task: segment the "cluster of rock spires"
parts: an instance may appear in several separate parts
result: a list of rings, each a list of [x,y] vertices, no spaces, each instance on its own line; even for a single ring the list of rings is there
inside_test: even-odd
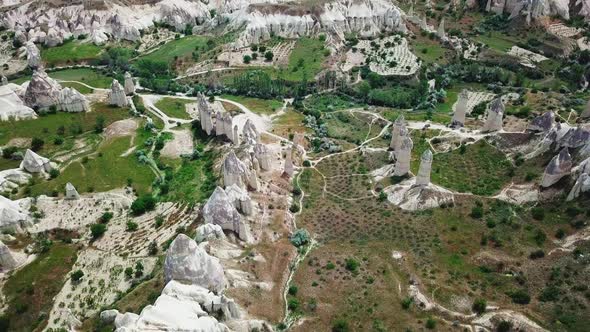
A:
[[[253,320],[244,320],[240,309],[234,301],[223,294],[227,282],[222,265],[217,258],[209,255],[205,250],[206,242],[202,246],[183,234],[179,234],[167,250],[164,266],[164,273],[167,284],[162,292],[153,305],[149,305],[142,310],[140,314],[130,313],[121,313],[116,310],[106,310],[99,315],[104,323],[114,323],[117,332],[140,331],[192,331],[215,332],[228,332],[231,328],[214,317],[221,316],[227,324],[236,321],[246,322],[242,325],[246,330],[271,331],[270,327],[264,322]],[[212,234],[216,233],[215,227],[205,224],[196,229],[198,234]]]
[[[108,99],[109,105],[120,107],[124,107],[128,106],[128,100],[127,100],[125,88],[120,84],[118,80],[113,79],[110,90],[109,89]]]
[[[229,112],[217,112],[211,107],[203,94],[199,94],[198,97],[197,107],[199,112],[199,116],[201,127],[201,129],[209,135],[215,134],[215,136],[224,136],[236,145],[240,145],[239,137],[238,126],[233,124],[233,118]]]
[[[559,16],[566,20],[570,19],[570,2],[566,0],[534,0],[524,1],[510,0],[506,1],[502,0],[488,0],[485,9],[486,11],[501,14],[505,13],[510,15],[509,18],[511,19],[523,16],[528,24],[532,21],[544,17],[555,16]],[[590,13],[587,1],[582,0],[572,3],[571,12],[588,18]],[[473,1],[473,7],[477,6],[477,2]]]
[[[411,151],[413,147],[413,142],[409,136],[408,133],[403,115],[400,115],[394,122],[392,130],[392,136],[390,144],[390,149],[392,149],[392,153],[395,160],[394,173],[395,176],[405,176],[410,170]]]
[[[221,187],[217,187],[203,208],[203,216],[205,223],[219,225],[222,229],[234,232],[242,241],[248,241],[249,236],[248,231],[242,217],[238,211],[238,207],[245,215],[252,213],[252,205],[251,200],[247,192],[234,183],[225,190]]]

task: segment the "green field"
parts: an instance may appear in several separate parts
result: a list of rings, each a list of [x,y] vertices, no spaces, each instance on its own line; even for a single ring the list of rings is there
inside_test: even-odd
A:
[[[283,102],[279,100],[271,99],[264,99],[248,97],[229,95],[222,95],[221,98],[237,102],[245,106],[253,112],[257,114],[266,115],[272,114],[283,106]]]
[[[415,55],[427,63],[442,63],[445,53],[445,49],[437,42],[439,41],[431,40],[422,37],[421,39],[410,42],[412,51]]]
[[[130,117],[127,109],[115,108],[102,104],[92,104],[92,112],[82,113],[73,113],[59,112],[42,116],[37,119],[18,121],[14,121],[0,122],[0,144],[3,145],[13,138],[35,138],[33,137],[46,138],[55,135],[59,127],[63,126],[65,129],[66,136],[71,136],[73,131],[78,127],[82,129],[82,133],[93,129],[97,119],[100,115],[104,118],[106,127],[113,122]]]
[[[490,32],[485,34],[484,34],[477,37],[476,40],[484,43],[490,47],[491,49],[496,50],[502,52],[507,52],[512,46],[516,45],[518,41],[511,37],[499,32]]]
[[[71,69],[56,71],[49,73],[48,75],[53,78],[58,80],[67,81],[76,81],[81,82],[93,87],[98,88],[109,88],[113,80],[113,78],[104,75],[95,71],[95,70],[88,68],[74,68],[76,69]]]
[[[324,42],[318,39],[304,37],[297,40],[296,44],[289,57],[288,67],[278,75],[288,81],[301,81],[304,77],[309,81],[313,81],[314,77],[321,70],[322,64],[326,56],[324,53],[325,51]]]
[[[124,153],[131,147],[131,137],[121,137],[104,142],[98,148],[97,153],[90,156],[87,162],[80,160],[72,163],[56,178],[48,181],[37,179],[37,183],[32,185],[31,190],[33,195],[47,194],[48,195],[55,191],[62,193],[67,182],[71,182],[77,189],[80,193],[93,191],[102,192],[126,186],[130,178],[132,182],[132,185],[140,194],[148,192],[155,176],[149,166],[140,164],[133,153],[125,157],[120,156]]]
[[[102,50],[102,48],[91,43],[83,43],[76,41],[69,41],[57,47],[46,48],[42,49],[41,54],[42,60],[49,66],[61,64],[83,62],[89,60],[97,59]]]
[[[155,105],[156,107],[170,117],[182,119],[192,119],[186,111],[186,105],[195,102],[187,99],[174,98],[166,97],[158,101]]]
[[[155,61],[163,61],[171,63],[178,57],[179,58],[192,55],[192,53],[197,48],[201,48],[206,47],[208,38],[203,36],[187,36],[177,40],[173,40],[165,44],[155,51],[140,58]]]
[[[10,318],[10,325],[6,331],[33,331],[45,325],[49,312],[52,307],[53,298],[60,290],[67,276],[77,257],[77,252],[75,246],[58,243],[54,243],[47,252],[42,253],[31,263],[14,273],[6,282],[3,289],[7,302],[6,316]]]

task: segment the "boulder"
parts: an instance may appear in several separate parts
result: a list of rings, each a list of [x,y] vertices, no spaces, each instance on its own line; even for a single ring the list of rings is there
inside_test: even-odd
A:
[[[249,119],[248,118],[245,124],[244,124],[242,132],[243,136],[245,142],[250,145],[254,145],[259,142],[260,138],[260,135],[256,127],[253,122]]]
[[[114,79],[111,85],[111,87],[109,93],[109,105],[111,105],[119,107],[124,107],[128,106],[128,102],[125,91],[124,89],[116,79]]]
[[[49,159],[40,156],[28,148],[20,165],[20,168],[25,170],[30,173],[38,173],[49,172],[53,168],[51,164]]]
[[[70,200],[75,200],[80,199],[79,193],[77,191],[75,187],[69,182],[68,182],[65,187],[66,194],[65,195],[65,199]]]
[[[242,220],[242,218],[231,199],[221,187],[217,187],[203,208],[203,217],[206,223],[217,224],[223,229],[232,231],[236,233],[241,240],[248,241],[248,236],[246,227]]]
[[[0,196],[0,230],[7,231],[22,232],[24,228],[29,225],[28,216],[24,210],[20,207],[18,203],[11,200],[3,196]]]
[[[491,102],[487,112],[487,116],[483,127],[482,128],[482,132],[491,132],[498,131],[502,130],[503,124],[503,119],[505,108],[504,104],[501,97],[498,97]]]
[[[109,310],[105,310],[100,313],[100,319],[103,324],[110,324],[114,323],[117,316],[120,315],[119,311],[115,309],[111,309]]]
[[[534,132],[547,132],[551,130],[555,122],[555,115],[552,111],[548,111],[539,116],[535,117],[527,126],[527,131]]]
[[[0,266],[4,272],[16,268],[19,264],[17,260],[13,254],[7,246],[1,241],[0,242]]]
[[[164,264],[164,273],[166,282],[173,280],[183,283],[200,286],[216,293],[220,292],[225,288],[226,284],[223,268],[218,259],[210,255],[193,240],[183,234],[179,234],[171,244],[167,252]]]
[[[32,176],[24,170],[20,169],[9,169],[0,171],[0,192],[10,191],[20,186],[28,183]]]
[[[541,182],[541,186],[546,188],[556,183],[563,177],[571,173],[572,165],[572,159],[567,148],[563,148],[558,155],[554,156],[545,169]]]

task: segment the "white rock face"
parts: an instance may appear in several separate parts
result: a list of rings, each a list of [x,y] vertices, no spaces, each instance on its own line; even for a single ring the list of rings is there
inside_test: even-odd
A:
[[[161,294],[153,305],[149,305],[143,309],[140,315],[132,314],[118,314],[114,320],[117,332],[164,331],[223,332],[230,332],[229,328],[208,314],[214,314],[220,311],[226,317],[230,318],[237,313],[237,305],[231,300],[223,296],[218,296],[197,285],[186,285],[172,280],[165,287]]]
[[[90,110],[90,106],[86,97],[76,90],[72,88],[67,87],[60,91],[59,100],[59,107],[62,111],[76,113],[82,112],[86,112]]]
[[[463,89],[459,94],[458,98],[451,123],[451,128],[459,128],[464,126],[465,122],[465,118],[468,110],[468,106],[467,104],[469,100],[469,90]]]
[[[201,129],[207,133],[207,135],[211,135],[213,128],[213,122],[212,118],[214,112],[203,94],[199,93],[197,107],[199,111],[199,118],[201,126]]]
[[[251,215],[253,210],[252,202],[250,197],[247,191],[241,188],[234,184],[224,190],[235,208],[239,210],[242,214],[247,215]]]
[[[411,151],[413,147],[413,143],[410,137],[404,137],[401,145],[399,151],[396,152],[396,160],[394,168],[394,176],[403,176],[409,173],[410,169]]]
[[[498,14],[505,13],[510,14],[511,19],[520,16],[524,16],[527,23],[531,23],[532,20],[536,20],[544,17],[555,16],[559,16],[567,21],[570,17],[569,12],[570,12],[569,1],[565,0],[536,0],[524,1],[510,0],[506,1],[496,0],[488,0],[486,7],[486,11],[490,11]],[[578,13],[581,15],[587,17],[590,13],[585,11],[583,5]],[[584,2],[586,1],[580,0],[578,2]]]
[[[487,116],[483,127],[482,128],[482,132],[491,132],[498,131],[502,130],[503,124],[503,119],[505,108],[501,98],[499,97],[495,99],[490,103],[487,113]]]
[[[26,106],[22,100],[15,91],[20,87],[13,84],[8,84],[0,86],[0,105],[3,105],[0,108],[0,121],[17,120],[33,119],[37,118],[36,113],[30,107]]]
[[[67,199],[71,200],[75,200],[80,199],[80,198],[79,194],[74,186],[69,182],[68,182],[65,187],[66,192],[65,197]]]
[[[228,187],[235,184],[236,185],[243,188],[247,183],[247,178],[249,171],[246,165],[242,161],[238,159],[233,149],[226,157],[223,163],[223,177],[224,187]]]
[[[421,155],[421,161],[418,174],[417,176],[415,185],[420,186],[428,185],[430,182],[430,176],[433,158],[433,155],[430,149],[428,149]]]
[[[242,131],[245,143],[249,144],[250,145],[254,145],[259,142],[260,138],[260,134],[257,129],[253,122],[249,119],[248,119],[244,125],[243,129]]]
[[[1,74],[0,81],[0,86],[4,86],[8,85],[8,80],[6,76],[2,75]]]
[[[31,150],[29,148],[26,152],[20,165],[20,168],[25,170],[30,173],[38,173],[49,172],[53,168],[51,164],[49,159],[42,157]]]
[[[270,171],[272,168],[271,158],[271,154],[268,148],[265,144],[259,143],[257,143],[254,147],[254,156],[257,160],[260,167],[263,171]]]
[[[5,191],[9,191],[13,189],[25,184],[29,182],[31,175],[25,171],[21,169],[10,169],[6,170],[0,171],[0,190],[1,192]]]
[[[126,72],[124,76],[125,81],[124,82],[124,90],[126,95],[133,95],[135,92],[135,85],[132,77],[130,73],[128,72]]]
[[[217,224],[223,229],[235,232],[241,240],[248,241],[248,233],[245,225],[242,220],[241,216],[234,205],[235,204],[221,187],[217,187],[203,208],[203,217],[206,223]]]
[[[1,241],[0,242],[0,268],[5,271],[13,269],[19,265],[18,261],[8,247]]]
[[[446,205],[447,206],[454,204],[454,196],[452,192],[444,188],[435,185],[431,183],[427,185],[417,186],[414,184],[412,178],[399,184],[385,188],[384,190],[387,195],[389,201],[395,205],[405,210],[414,211],[435,208]]]
[[[215,224],[208,223],[198,226],[196,230],[195,242],[199,243],[212,240],[220,239],[224,239],[225,235],[221,226]]]
[[[111,85],[111,88],[109,92],[109,105],[113,105],[119,107],[125,107],[128,105],[128,101],[126,97],[126,94],[124,89],[119,82],[115,79],[114,79]]]
[[[28,217],[25,211],[20,207],[18,203],[11,200],[3,196],[0,196],[0,230],[8,230],[18,232],[22,232],[24,228],[30,224],[28,221]]]
[[[26,50],[27,61],[28,65],[30,68],[35,70],[41,67],[42,65],[40,52],[36,45],[32,42],[27,42],[25,46]]]
[[[580,196],[582,193],[590,191],[590,176],[586,173],[581,173],[571,190],[566,199],[568,201],[570,201]]]
[[[541,186],[546,188],[558,182],[563,176],[570,174],[572,167],[572,159],[567,148],[564,148],[550,162],[545,169],[541,182]]]
[[[557,139],[560,147],[577,148],[582,147],[590,141],[590,131],[580,126],[573,128],[569,128],[565,134],[560,138]]]
[[[207,254],[205,250],[197,245],[195,241],[183,234],[179,234],[170,246],[167,252],[164,267],[164,272],[166,281],[175,280],[179,282],[196,285],[217,293],[221,292],[226,287],[226,281],[222,267],[218,259]]]

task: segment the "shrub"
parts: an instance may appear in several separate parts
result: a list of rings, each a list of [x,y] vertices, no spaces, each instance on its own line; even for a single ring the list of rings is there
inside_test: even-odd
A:
[[[303,163],[303,166],[306,167],[310,167],[311,165],[311,161],[307,160],[306,159]]]
[[[288,300],[288,306],[289,310],[290,310],[294,311],[298,309],[299,305],[299,301],[297,299],[293,298],[292,298]]]
[[[557,239],[561,239],[565,237],[566,235],[566,231],[561,228],[560,228],[556,231],[555,236]]]
[[[59,176],[60,172],[58,169],[51,169],[49,173],[50,174],[50,178],[54,179],[55,178]]]
[[[158,252],[158,246],[154,239],[148,246],[148,254],[152,256],[156,255]]]
[[[273,60],[274,56],[273,52],[269,51],[268,51],[264,53],[265,60],[269,62]]]
[[[295,213],[299,212],[300,208],[298,204],[294,203],[290,206],[289,210],[293,213]]]
[[[482,206],[477,205],[472,208],[470,216],[475,219],[480,219],[482,218],[484,213],[483,208]]]
[[[150,211],[154,209],[156,204],[154,197],[148,194],[145,194],[134,201],[131,206],[131,210],[134,215],[140,215],[148,211]]]
[[[303,229],[297,229],[290,238],[290,242],[296,247],[300,247],[307,244],[310,240],[310,236],[307,230]]]
[[[410,307],[413,301],[413,298],[411,297],[406,297],[401,301],[401,305],[404,310],[408,310]]]
[[[512,328],[512,323],[509,321],[502,321],[497,325],[496,330],[496,332],[509,332]]]
[[[544,288],[540,295],[539,296],[539,300],[545,302],[550,302],[558,300],[559,296],[559,289],[555,286],[550,286],[545,288]]]
[[[357,272],[359,266],[359,262],[352,258],[347,258],[345,262],[345,268],[349,271],[355,273],[353,272]]]
[[[56,145],[62,145],[64,142],[64,138],[60,136],[56,136],[58,137],[55,137],[53,142],[55,146]]]
[[[103,235],[106,232],[107,228],[105,224],[97,223],[99,224],[92,224],[90,228],[92,237],[93,239],[97,239]]]
[[[74,283],[76,283],[80,281],[84,275],[83,271],[79,270],[75,270],[70,276],[71,281]]]
[[[480,298],[475,300],[472,306],[472,310],[478,314],[480,314],[484,313],[487,307],[487,301],[484,299],[483,299]]]
[[[342,319],[337,319],[333,324],[332,328],[332,332],[346,332],[350,331],[350,329],[347,321]]]
[[[252,58],[250,55],[244,55],[243,57],[243,61],[245,64],[249,64],[251,62]]]
[[[536,220],[542,221],[543,220],[545,216],[545,212],[543,208],[539,207],[534,207],[533,209],[532,207],[531,213],[532,217]]]
[[[130,220],[131,221],[127,221],[126,226],[126,231],[131,232],[136,231],[138,228],[138,224]]]
[[[102,216],[99,219],[100,222],[103,223],[108,223],[113,217],[114,216],[112,212],[104,212]]]
[[[129,279],[131,279],[133,276],[133,268],[129,267],[127,267],[124,272],[126,277]]]
[[[428,318],[426,321],[425,326],[428,329],[435,329],[436,327],[436,320],[432,318]]]
[[[517,290],[510,293],[509,295],[514,303],[519,304],[525,305],[529,303],[530,303],[530,296],[526,290]]]
[[[538,229],[537,229],[535,233],[533,238],[536,244],[540,246],[545,242],[547,236],[546,235],[542,230]]]
[[[291,285],[288,290],[288,294],[293,296],[297,296],[296,295],[298,291],[298,287],[294,285]]]
[[[540,249],[538,250],[536,250],[530,253],[529,258],[534,260],[535,259],[543,258],[545,255],[544,251]]]
[[[36,137],[32,139],[31,146],[31,150],[35,151],[35,152],[40,150],[43,146],[45,142],[41,139]]]
[[[17,152],[17,147],[13,146],[8,146],[10,147],[5,147],[2,151],[2,156],[6,159],[10,159],[15,152]]]

